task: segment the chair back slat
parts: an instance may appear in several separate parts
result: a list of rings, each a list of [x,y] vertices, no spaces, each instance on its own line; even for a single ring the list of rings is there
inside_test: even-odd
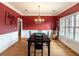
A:
[[[43,35],[41,34],[36,34],[34,35],[35,41],[35,49],[42,49],[43,47]]]

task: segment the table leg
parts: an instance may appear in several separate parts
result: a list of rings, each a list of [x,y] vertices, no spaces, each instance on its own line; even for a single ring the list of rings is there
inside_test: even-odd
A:
[[[41,56],[43,56],[43,42],[42,45],[42,51],[40,52],[42,52]]]
[[[42,48],[42,52],[41,56],[43,56],[43,50]]]
[[[48,56],[50,56],[50,42],[48,42]]]
[[[28,40],[28,56],[30,56],[30,42]]]

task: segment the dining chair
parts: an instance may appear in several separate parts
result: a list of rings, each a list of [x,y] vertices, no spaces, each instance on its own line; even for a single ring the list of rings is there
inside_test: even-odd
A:
[[[52,33],[53,32],[49,33],[51,31],[47,31],[47,35],[51,40],[52,38]]]
[[[49,32],[49,31],[47,31],[47,35],[50,39]],[[43,46],[47,46],[48,44],[47,43],[43,43]]]
[[[29,32],[29,38],[32,34],[31,30],[30,29]],[[32,46],[34,46],[34,44],[32,43],[29,44]]]
[[[30,37],[32,33],[31,32],[30,30],[29,33]]]
[[[47,35],[49,38],[49,31],[47,31]]]
[[[38,33],[42,33],[42,30],[38,30]]]
[[[34,45],[34,55],[36,55],[36,50],[38,50],[36,49],[41,50],[41,56],[43,56],[43,35],[41,34],[35,34],[34,37],[35,40]]]

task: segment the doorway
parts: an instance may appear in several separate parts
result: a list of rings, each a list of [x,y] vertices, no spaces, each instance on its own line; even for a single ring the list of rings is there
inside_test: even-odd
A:
[[[21,40],[22,34],[21,36],[22,32],[22,19],[20,18],[18,18],[18,40]]]

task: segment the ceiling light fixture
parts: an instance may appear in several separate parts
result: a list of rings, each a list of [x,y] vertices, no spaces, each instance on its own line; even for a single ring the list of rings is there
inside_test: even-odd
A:
[[[39,23],[46,21],[40,17],[40,5],[38,6],[39,10],[39,14],[37,18],[33,20],[36,22]]]
[[[26,12],[29,10],[25,9]]]

